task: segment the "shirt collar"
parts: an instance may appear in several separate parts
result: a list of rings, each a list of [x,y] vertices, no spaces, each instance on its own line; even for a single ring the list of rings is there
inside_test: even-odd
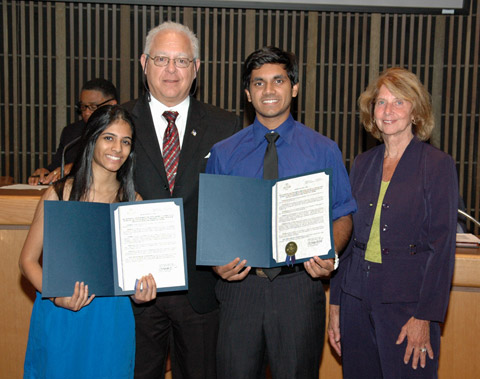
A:
[[[182,117],[186,119],[188,112],[190,101],[190,96],[188,96],[180,103],[172,107],[168,107],[159,101],[153,96],[151,96],[150,105],[153,114],[163,115],[164,111],[175,111],[179,113],[178,118],[182,118]]]
[[[295,121],[290,113],[288,118],[279,126],[273,130],[271,130],[266,127],[255,117],[253,125],[253,129],[254,139],[257,144],[266,143],[265,134],[269,133],[269,132],[273,131],[277,132],[280,136],[280,138],[284,140],[288,143],[290,143],[293,137]]]

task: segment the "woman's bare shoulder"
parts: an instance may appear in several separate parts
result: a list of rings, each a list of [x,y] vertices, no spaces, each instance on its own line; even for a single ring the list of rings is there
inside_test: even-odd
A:
[[[67,202],[70,197],[70,196],[73,184],[73,179],[67,179],[64,186],[63,193],[63,200]]]
[[[50,185],[44,193],[42,197],[42,200],[59,200],[59,198],[57,194],[53,185]]]
[[[45,192],[42,197],[42,200],[59,200],[59,197],[56,189],[55,184],[49,187]],[[64,188],[58,191],[62,193],[62,200],[66,201],[69,199],[72,188],[73,181],[72,179],[68,179],[65,183],[63,187]]]

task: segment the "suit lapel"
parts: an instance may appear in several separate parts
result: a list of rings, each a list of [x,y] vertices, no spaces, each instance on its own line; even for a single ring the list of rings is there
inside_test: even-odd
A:
[[[149,158],[160,176],[165,183],[168,183],[163,162],[163,158],[156,133],[150,108],[146,100],[146,96],[143,96],[135,105],[132,111],[132,115],[136,128],[136,142],[142,146],[146,154]]]
[[[200,106],[198,101],[191,96],[184,138],[182,145],[177,172],[176,181],[180,179],[184,171],[195,155],[206,131],[208,127],[204,120],[205,113],[204,109]]]

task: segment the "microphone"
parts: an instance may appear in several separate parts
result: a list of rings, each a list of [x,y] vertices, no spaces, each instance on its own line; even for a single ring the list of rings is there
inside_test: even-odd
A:
[[[64,176],[65,157],[65,154],[68,149],[73,145],[77,143],[81,138],[81,136],[79,136],[77,137],[65,145],[64,149],[63,147],[61,162],[61,178],[65,177]]]
[[[459,209],[458,208],[458,213],[465,217],[476,224],[476,225],[480,226],[480,222],[478,221],[467,213]]]

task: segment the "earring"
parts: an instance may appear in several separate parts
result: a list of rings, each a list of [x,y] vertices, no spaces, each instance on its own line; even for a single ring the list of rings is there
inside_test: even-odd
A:
[[[412,124],[415,124],[415,118],[411,118],[413,119],[411,120]]]

